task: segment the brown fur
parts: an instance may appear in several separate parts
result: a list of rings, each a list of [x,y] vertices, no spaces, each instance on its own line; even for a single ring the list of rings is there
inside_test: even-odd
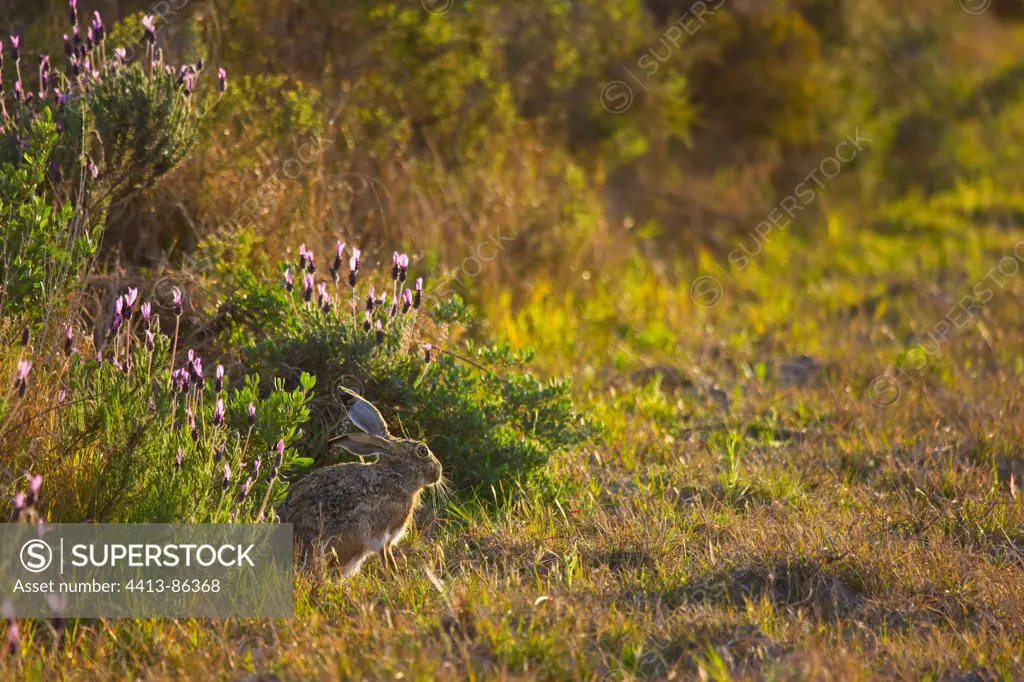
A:
[[[410,524],[423,488],[439,483],[442,473],[441,464],[424,444],[409,440],[392,440],[387,452],[380,452],[377,460],[369,464],[353,463],[340,464],[317,470],[294,486],[277,513],[283,522],[292,523],[296,542],[307,559],[311,548],[323,552],[321,556],[329,561],[337,561],[347,575],[354,573],[369,554],[378,550],[386,563],[390,548],[401,538]],[[421,447],[427,455],[418,454]]]

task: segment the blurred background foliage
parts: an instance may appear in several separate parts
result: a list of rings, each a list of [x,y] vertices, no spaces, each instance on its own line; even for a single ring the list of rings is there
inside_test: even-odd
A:
[[[155,13],[169,62],[204,60],[228,70],[231,88],[206,119],[197,152],[154,190],[113,205],[107,216],[104,255],[132,265],[266,268],[269,255],[321,234],[325,252],[336,235],[364,246],[373,261],[400,243],[461,283],[485,270],[473,283],[473,295],[486,300],[511,284],[542,275],[564,287],[612,277],[630,253],[691,255],[703,248],[725,252],[746,234],[844,139],[858,131],[872,142],[803,215],[797,230],[818,229],[823,213],[847,202],[863,225],[905,230],[1019,214],[1012,193],[1020,184],[1022,54],[1017,3],[1000,1],[984,14],[970,15],[955,2],[915,0],[602,0],[333,2],[326,0],[81,0],[80,10],[131,24],[140,12]],[[65,0],[44,0],[0,9],[2,33],[21,33],[35,47],[60,35],[67,17]],[[613,113],[625,101],[602,98],[603,88],[617,80],[631,89],[629,107]]]

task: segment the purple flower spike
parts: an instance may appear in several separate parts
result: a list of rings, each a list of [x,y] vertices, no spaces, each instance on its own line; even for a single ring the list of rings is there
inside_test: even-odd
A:
[[[63,34],[64,46],[65,53],[68,58],[72,58],[74,53],[71,41],[67,33]]]
[[[229,464],[225,463],[223,466],[223,471],[224,475],[222,485],[223,489],[225,490],[229,487],[231,478],[231,470]]]
[[[16,510],[19,511],[26,506],[27,494],[23,492],[15,493],[14,500],[14,505]]]
[[[184,454],[182,449],[178,447],[177,452],[175,459],[175,465],[176,469],[180,471],[183,462],[183,458]]]
[[[409,256],[403,253],[399,255],[398,265],[399,269],[399,279],[401,282],[405,282],[407,278],[407,274],[409,263]]]
[[[376,322],[376,341],[378,345],[382,345],[385,338],[385,335],[381,320],[378,319]]]
[[[314,287],[314,280],[312,275],[307,273],[304,277],[304,281],[305,287],[303,295],[303,300],[308,303],[312,300],[312,296]]]
[[[248,418],[250,426],[255,425],[256,421],[257,412],[256,407],[253,403],[249,403],[248,408]]]
[[[92,27],[95,37],[97,43],[104,41],[104,28],[101,17],[98,11],[94,11],[93,16]]]
[[[30,472],[27,476],[28,478],[31,492],[34,497],[38,497],[43,481],[43,475],[32,475]]]
[[[376,301],[375,296],[375,289],[372,284],[369,288],[367,297],[366,302],[366,308],[367,312],[372,312],[374,305]]]
[[[138,288],[129,288],[127,292],[124,297],[125,303],[128,310],[130,311],[134,305],[138,298]]]
[[[182,294],[180,290],[175,286],[172,290],[172,299],[174,310],[174,314],[179,317],[182,313]]]
[[[417,279],[415,285],[415,290],[413,302],[413,307],[418,310],[421,306],[421,302],[423,287],[423,277]]]
[[[17,62],[20,58],[20,47],[21,39],[20,35],[10,35],[12,57]]]
[[[425,352],[425,362],[429,364],[432,359],[431,355],[433,346],[429,343],[425,343],[423,347]]]
[[[371,313],[368,311],[366,311],[363,325],[364,331],[369,332],[372,326],[371,321]]]
[[[323,312],[327,315],[330,311],[330,296],[325,283],[321,283],[318,285],[319,299],[319,304]]]
[[[119,62],[123,65],[127,62],[127,53],[126,49],[122,47],[114,48],[114,53]],[[66,44],[66,50],[67,48],[67,42]]]
[[[192,377],[197,383],[202,384],[203,380],[203,371],[201,358],[197,356],[193,361],[191,365]]]
[[[310,274],[315,274],[316,268],[314,254],[312,250],[307,250],[306,254],[307,258],[307,272]]]
[[[276,453],[271,473],[271,478],[276,478],[278,472],[283,460],[283,456],[285,449],[285,444],[282,438],[276,445]]]
[[[224,369],[222,365],[217,365],[215,372],[215,391],[219,393],[223,388],[223,382],[225,373]]]
[[[218,89],[220,93],[225,93],[227,86],[227,76],[225,68],[218,68]]]
[[[413,302],[413,298],[411,290],[410,291],[407,287],[403,292],[401,297],[402,301],[402,312],[406,314],[412,306]]]
[[[71,323],[65,325],[64,330],[65,339],[64,352],[66,356],[70,356],[73,349],[73,329]]]
[[[145,302],[140,305],[140,310],[144,320],[148,325],[151,320],[152,307],[150,302]]]
[[[399,271],[400,269],[399,264],[399,260],[400,256],[398,252],[393,252],[393,256],[392,279],[397,280],[399,276]]]
[[[147,329],[145,333],[146,335],[146,339],[145,343],[147,350],[152,351],[155,349],[155,336],[153,332]]]
[[[307,251],[305,243],[300,245],[299,252],[299,262],[298,260],[299,270],[301,271],[305,270],[307,262]]]
[[[286,291],[290,292],[293,291],[294,286],[294,282],[292,274],[290,268],[286,268],[284,275],[284,279]]]
[[[225,410],[223,399],[218,399],[215,406],[212,421],[214,426],[220,426],[224,424]]]
[[[144,15],[142,22],[144,29],[143,39],[151,44],[155,44],[156,38],[156,30],[153,15]]]
[[[78,22],[77,4],[77,0],[69,0],[69,17],[70,21],[73,26],[77,26]]]

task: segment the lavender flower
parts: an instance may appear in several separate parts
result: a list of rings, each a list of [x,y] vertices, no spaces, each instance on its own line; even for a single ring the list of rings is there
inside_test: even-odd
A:
[[[298,265],[300,271],[304,271],[306,267],[307,261],[307,252],[305,243],[300,245],[299,252],[299,258]]]
[[[29,503],[32,504],[38,499],[43,481],[43,475],[33,475],[29,472],[27,476],[29,483],[31,494]]]
[[[212,419],[213,426],[219,426],[223,425],[225,416],[225,407],[222,399],[218,398],[215,407]]]
[[[149,325],[151,321],[152,306],[150,302],[145,302],[141,304],[140,309],[144,322]]]
[[[174,312],[175,316],[180,316],[182,313],[182,294],[180,290],[175,286],[172,290],[172,297]]]
[[[156,43],[156,30],[154,22],[154,17],[151,15],[144,15],[142,21],[144,32],[143,39],[152,45]]]
[[[21,39],[20,35],[10,35],[11,47],[11,52],[12,56],[15,61],[20,61],[20,45]]]
[[[118,297],[115,301],[115,311],[111,322],[110,333],[115,334],[119,328],[123,318],[123,314],[124,302],[122,297]]]
[[[360,265],[359,259],[362,252],[358,249],[353,247],[351,250],[352,254],[349,262],[350,266],[349,281],[350,286],[354,288],[357,281],[357,275]]]
[[[336,252],[335,259],[331,267],[332,274],[339,271],[342,266],[342,255],[346,244],[339,240],[338,240],[336,244]]]
[[[187,389],[190,381],[187,371],[183,368],[173,371],[171,376],[174,389],[180,392]]]
[[[23,492],[15,493],[14,500],[14,504],[15,510],[20,511],[26,506],[27,494]]]
[[[393,254],[393,261],[392,276],[393,280],[400,280],[404,282],[407,276],[407,271],[409,263],[409,258],[407,254],[395,252]]]
[[[271,478],[276,478],[283,460],[283,456],[285,449],[285,443],[281,438],[276,445],[276,453],[271,473]]]
[[[92,27],[95,37],[97,43],[104,41],[104,26],[100,15],[98,11],[94,11],[93,16]]]
[[[366,312],[372,312],[374,307],[375,301],[375,296],[374,298],[375,290],[372,284],[368,291],[368,295],[366,301]]]
[[[127,292],[124,296],[125,306],[126,310],[125,319],[130,319],[132,315],[132,310],[134,305],[138,298],[138,288],[129,288]]]
[[[190,366],[190,370],[193,381],[201,387],[204,382],[202,363],[201,358],[197,356],[192,362]]]
[[[308,303],[312,300],[313,291],[314,285],[314,279],[312,275],[308,273],[304,275],[304,282],[305,286],[303,294],[303,300]]]
[[[223,94],[226,90],[227,86],[227,76],[225,68],[218,68],[218,88],[219,92]]]
[[[182,448],[178,448],[177,453],[175,459],[175,466],[178,471],[180,471],[183,462],[183,458],[184,454]]]
[[[284,276],[285,287],[287,292],[292,292],[294,287],[294,283],[292,274],[289,267],[285,269]]]
[[[63,34],[64,46],[65,54],[69,59],[73,57],[74,53],[71,41],[67,33]],[[114,51],[117,52],[117,50]]]
[[[146,337],[145,343],[147,350],[152,351],[155,349],[155,335],[151,330],[147,329],[145,332]]]
[[[413,298],[412,293],[410,289],[406,288],[402,294],[402,310],[403,314],[408,312],[408,310],[412,307],[413,303]]]
[[[319,297],[319,304],[324,314],[329,314],[331,309],[330,296],[325,283],[321,283],[318,285]]]
[[[368,311],[366,311],[363,325],[364,331],[369,332],[372,326],[371,319],[371,313]]]
[[[229,464],[225,463],[223,466],[224,478],[223,476],[222,488],[226,491],[230,484],[231,474],[231,470]]]
[[[423,288],[423,278],[421,277],[416,279],[415,286],[415,292],[414,296],[413,305],[414,309],[419,309],[421,306],[421,300]]]
[[[16,619],[10,618],[8,624],[6,638],[7,638],[9,654],[12,656],[16,655],[20,648],[20,629]]]
[[[242,486],[238,496],[238,501],[242,502],[249,493],[254,482],[253,476],[249,476],[245,481]]]
[[[77,4],[77,0],[69,0],[69,17],[70,21],[73,26],[77,26],[78,22]]]
[[[378,345],[382,345],[385,337],[385,335],[381,320],[378,319],[376,322],[376,342]]]
[[[221,392],[223,388],[223,382],[225,374],[223,366],[218,364],[215,370],[215,383],[214,387],[216,392]]]
[[[256,422],[257,413],[256,406],[252,403],[248,403],[248,419],[250,426],[254,426]]]
[[[432,344],[427,343],[423,346],[425,353],[425,362],[429,364],[432,358],[431,359]]]
[[[312,250],[307,250],[306,254],[307,258],[307,272],[310,274],[315,274],[316,268],[314,254]]]
[[[64,326],[64,334],[65,338],[64,349],[65,356],[70,356],[73,349],[73,330],[72,325],[69,323]]]
[[[190,408],[186,408],[187,423],[194,441],[199,441],[199,434],[197,425],[195,412]]]

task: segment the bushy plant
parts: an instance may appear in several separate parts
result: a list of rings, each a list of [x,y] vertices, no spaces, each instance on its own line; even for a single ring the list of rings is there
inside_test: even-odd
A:
[[[293,447],[309,414],[307,403],[316,379],[300,375],[296,388],[287,391],[279,380],[262,393],[258,376],[229,378],[220,366],[211,371],[196,352],[177,348],[177,338],[159,333],[159,321],[148,302],[139,306],[135,289],[118,298],[112,324],[98,351],[68,324],[60,347],[38,353],[35,364],[21,356],[14,388],[0,404],[0,417],[6,448],[2,457],[8,471],[26,471],[47,481],[35,504],[42,509],[44,518],[66,522],[252,522],[270,517],[287,490],[283,473],[307,463]],[[24,512],[25,497],[15,488],[0,503],[13,505],[15,515]]]
[[[158,44],[156,20],[150,15],[128,23],[135,29],[129,34],[124,26],[116,27],[111,39],[97,11],[80,26],[76,7],[70,6],[71,29],[64,36],[64,68],[47,54],[39,54],[36,68],[24,66],[28,50],[19,36],[10,36],[5,69],[4,45],[0,42],[0,161],[17,165],[23,162],[23,151],[39,116],[53,119],[57,134],[47,168],[48,180],[59,198],[69,200],[83,209],[91,209],[94,223],[102,223],[109,206],[153,185],[186,158],[197,141],[207,99],[200,101],[198,86],[206,74],[202,61],[177,67],[166,64]],[[226,75],[221,69],[216,76],[219,93],[226,89]],[[5,96],[4,84],[13,85],[10,97]]]
[[[31,325],[42,320],[53,302],[63,300],[75,283],[95,250],[99,235],[98,229],[88,229],[82,221],[75,218],[70,203],[54,203],[45,193],[47,165],[57,138],[56,130],[48,109],[44,109],[28,130],[24,151],[18,163],[7,161],[0,164],[0,225],[3,238],[0,242],[0,317],[25,316]]]
[[[303,247],[298,264],[282,265],[283,283],[257,285],[235,291],[222,309],[230,310],[233,322],[224,333],[229,340],[252,339],[240,351],[245,364],[262,375],[284,377],[294,385],[304,372],[318,377],[308,442],[309,452],[326,455],[326,440],[347,424],[338,385],[350,387],[376,403],[395,432],[429,442],[456,488],[466,492],[507,491],[542,474],[551,454],[580,445],[596,431],[593,423],[574,409],[568,381],[543,381],[529,372],[531,353],[516,353],[509,349],[458,341],[473,315],[456,295],[428,310],[421,278],[408,288],[408,256],[394,253],[391,281],[369,279],[361,267],[358,249],[343,262],[341,242],[326,277],[318,282],[315,257]],[[274,319],[273,327],[253,328],[247,311],[261,309],[257,325]]]

